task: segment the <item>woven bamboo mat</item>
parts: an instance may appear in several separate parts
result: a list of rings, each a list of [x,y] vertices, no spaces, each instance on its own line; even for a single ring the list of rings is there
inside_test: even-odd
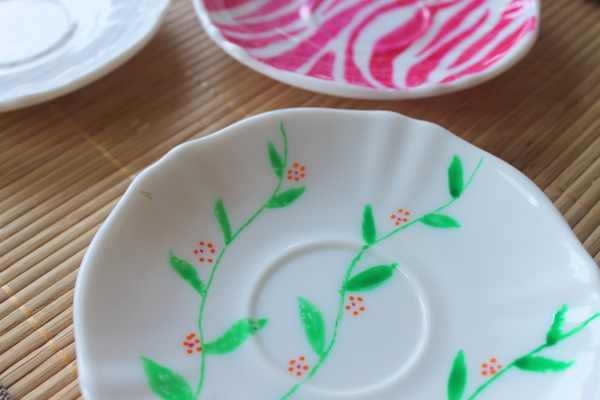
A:
[[[164,27],[150,44],[128,63],[99,81],[63,98],[41,105],[0,115],[0,308],[0,381],[14,399],[41,399],[66,400],[82,398],[78,386],[72,320],[72,300],[76,273],[89,242],[136,174],[178,144],[211,133],[248,116],[275,109],[293,107],[327,107],[351,109],[384,109],[440,124],[470,142],[502,158],[528,175],[554,202],[596,262],[600,262],[600,67],[600,4],[591,0],[543,0],[542,30],[539,41],[529,55],[514,68],[494,80],[467,91],[429,99],[405,101],[361,101],[318,95],[277,83],[246,68],[222,52],[204,34],[188,0],[174,0]]]

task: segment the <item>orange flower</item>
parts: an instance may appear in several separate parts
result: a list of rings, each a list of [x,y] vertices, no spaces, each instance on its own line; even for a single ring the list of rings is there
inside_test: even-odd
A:
[[[350,301],[346,304],[345,309],[351,312],[352,312],[352,314],[356,316],[357,315],[361,312],[366,311],[366,309],[363,304],[363,299],[364,298],[360,297],[349,296],[348,299]]]
[[[193,250],[194,254],[199,257],[197,261],[204,262],[213,263],[216,257],[216,250],[213,244],[208,242],[201,241],[199,243],[199,247]]]
[[[310,368],[306,363],[306,359],[304,356],[298,357],[300,358],[290,360],[288,363],[288,368],[287,368],[289,372],[294,374],[297,376],[301,376],[309,370]]]
[[[190,354],[194,353],[194,351],[198,352],[202,351],[202,347],[200,345],[200,341],[193,332],[186,337],[187,340],[183,342],[183,346],[187,348],[186,353]]]

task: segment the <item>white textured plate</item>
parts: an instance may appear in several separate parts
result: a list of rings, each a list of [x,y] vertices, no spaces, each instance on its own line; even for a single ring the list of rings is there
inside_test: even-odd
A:
[[[97,0],[91,1],[69,0],[0,0],[0,112],[28,106],[52,99],[77,89],[97,79],[118,67],[139,51],[156,33],[171,0]]]
[[[256,71],[283,82],[306,89],[339,96],[374,99],[401,99],[438,95],[467,88],[497,76],[520,60],[533,45],[539,28],[539,0],[214,0],[193,0],[199,18],[209,36],[228,54]]]
[[[77,281],[74,315],[80,385],[87,400],[179,399],[310,400],[351,399],[471,400],[514,399],[543,400],[596,400],[600,389],[600,314],[598,269],[544,193],[515,169],[437,126],[391,113],[298,109],[273,112],[245,120],[210,136],[178,147],[137,177],[97,235],[87,253]]]

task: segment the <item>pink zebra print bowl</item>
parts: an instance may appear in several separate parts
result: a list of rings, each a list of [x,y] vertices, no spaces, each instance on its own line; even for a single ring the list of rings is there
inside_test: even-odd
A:
[[[539,27],[539,0],[193,0],[197,12],[206,31],[213,40],[234,58],[253,69],[279,81],[313,91],[347,97],[375,99],[398,99],[433,96],[467,88],[491,79],[515,64],[533,46]]]

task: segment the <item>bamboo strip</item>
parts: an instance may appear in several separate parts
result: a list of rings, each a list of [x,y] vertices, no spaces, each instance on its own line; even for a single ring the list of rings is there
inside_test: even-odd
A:
[[[28,375],[43,363],[52,357],[59,357],[62,361],[64,366],[66,367],[73,363],[75,359],[74,353],[68,355],[63,349],[67,347],[74,342],[72,322],[72,306],[63,311],[47,324],[35,331],[9,350],[6,355],[2,355],[2,368],[0,368],[2,380],[5,384],[11,386]],[[76,375],[76,370],[72,369],[74,374]]]
[[[39,366],[31,373],[8,388],[12,395],[18,399],[27,399],[36,400],[47,399],[58,392],[77,378],[68,370],[64,366],[60,357],[52,357]],[[64,350],[67,352],[74,354],[74,343]]]
[[[597,210],[600,210],[600,202],[598,202],[593,205],[591,210],[584,215],[581,219],[573,228],[573,230],[579,239],[582,243],[586,243],[588,239],[600,225],[600,212]],[[591,246],[592,249],[596,246]]]
[[[594,109],[588,109],[585,115],[580,118],[559,137],[553,145],[549,147],[543,155],[539,157],[539,161],[531,164],[528,168],[525,169],[528,175],[535,176],[534,180],[538,186],[545,188],[561,174],[564,170],[566,164],[571,168],[576,163],[578,156],[585,152],[585,150],[598,144],[598,135],[597,133],[600,129],[600,120],[597,113]],[[593,156],[588,159],[592,160]]]
[[[30,312],[28,308],[23,310],[25,315],[26,320],[24,320],[10,330],[3,334],[2,352],[0,355],[0,371],[3,371],[11,362],[19,359],[11,360],[11,351],[19,352],[20,348],[12,350],[20,341],[36,332],[42,339],[47,340],[51,337],[44,327],[48,322],[52,320],[58,315],[72,306],[73,288],[50,302],[44,307],[34,312]]]
[[[20,246],[22,255],[30,248],[37,248],[45,243],[58,233],[84,219],[94,212],[103,200],[112,196],[111,200],[122,194],[129,179],[124,181],[121,172],[115,172],[110,175],[80,191],[74,191],[75,195],[65,200],[60,194],[55,196],[24,215],[8,224],[2,231],[3,241],[0,245],[0,254],[4,255],[12,251],[17,251]],[[48,208],[53,208],[53,213],[47,213]]]
[[[573,194],[569,191],[565,194],[565,188],[569,188],[572,183],[585,172],[591,162],[595,162],[600,151],[600,137],[597,137],[595,141],[577,157],[577,159],[568,166],[555,180],[551,186],[546,190],[546,194],[552,199],[563,214],[567,212],[568,208],[573,201],[577,201],[579,193]]]
[[[593,207],[600,199],[600,180],[597,179],[600,175],[600,159],[596,159],[594,163],[573,183],[561,197],[562,208],[566,208],[565,206],[570,203],[570,207],[564,216],[571,226],[575,226],[589,212],[600,214],[600,209]]]
[[[600,226],[597,226],[594,230],[583,243],[586,249],[593,257],[597,264],[600,264],[599,260],[600,252]]]
[[[23,273],[27,275],[25,284],[29,284],[34,280],[38,279],[77,252],[86,247],[96,230],[98,225],[104,221],[116,203],[116,199],[101,207],[98,211],[64,231],[43,245],[28,253],[17,253],[7,255],[16,258],[15,262],[9,259],[6,261],[7,257],[0,257],[1,262],[6,262],[10,265],[3,273],[2,275],[11,279]]]
[[[72,262],[66,262],[62,264],[66,266],[71,270],[66,274],[63,268],[58,267],[51,272],[54,276],[51,277],[52,280],[40,279],[36,280],[23,291],[23,296],[19,292],[18,301],[23,305],[16,309],[26,318],[31,314],[35,314],[45,307],[55,299],[63,295],[74,287],[77,272],[77,268],[81,259],[83,251],[81,251],[75,259],[78,263],[75,265],[68,265]],[[14,313],[15,309],[15,305],[10,301],[6,301],[2,303],[3,314],[2,319],[3,323],[1,332],[5,333],[23,320],[18,313]],[[29,299],[22,299],[33,294],[30,292],[35,292],[35,296]],[[4,346],[0,344],[0,352]],[[8,316],[13,313],[13,317]]]
[[[79,388],[79,384],[77,379],[75,379],[66,386],[51,397],[47,400],[75,400],[82,397]]]

